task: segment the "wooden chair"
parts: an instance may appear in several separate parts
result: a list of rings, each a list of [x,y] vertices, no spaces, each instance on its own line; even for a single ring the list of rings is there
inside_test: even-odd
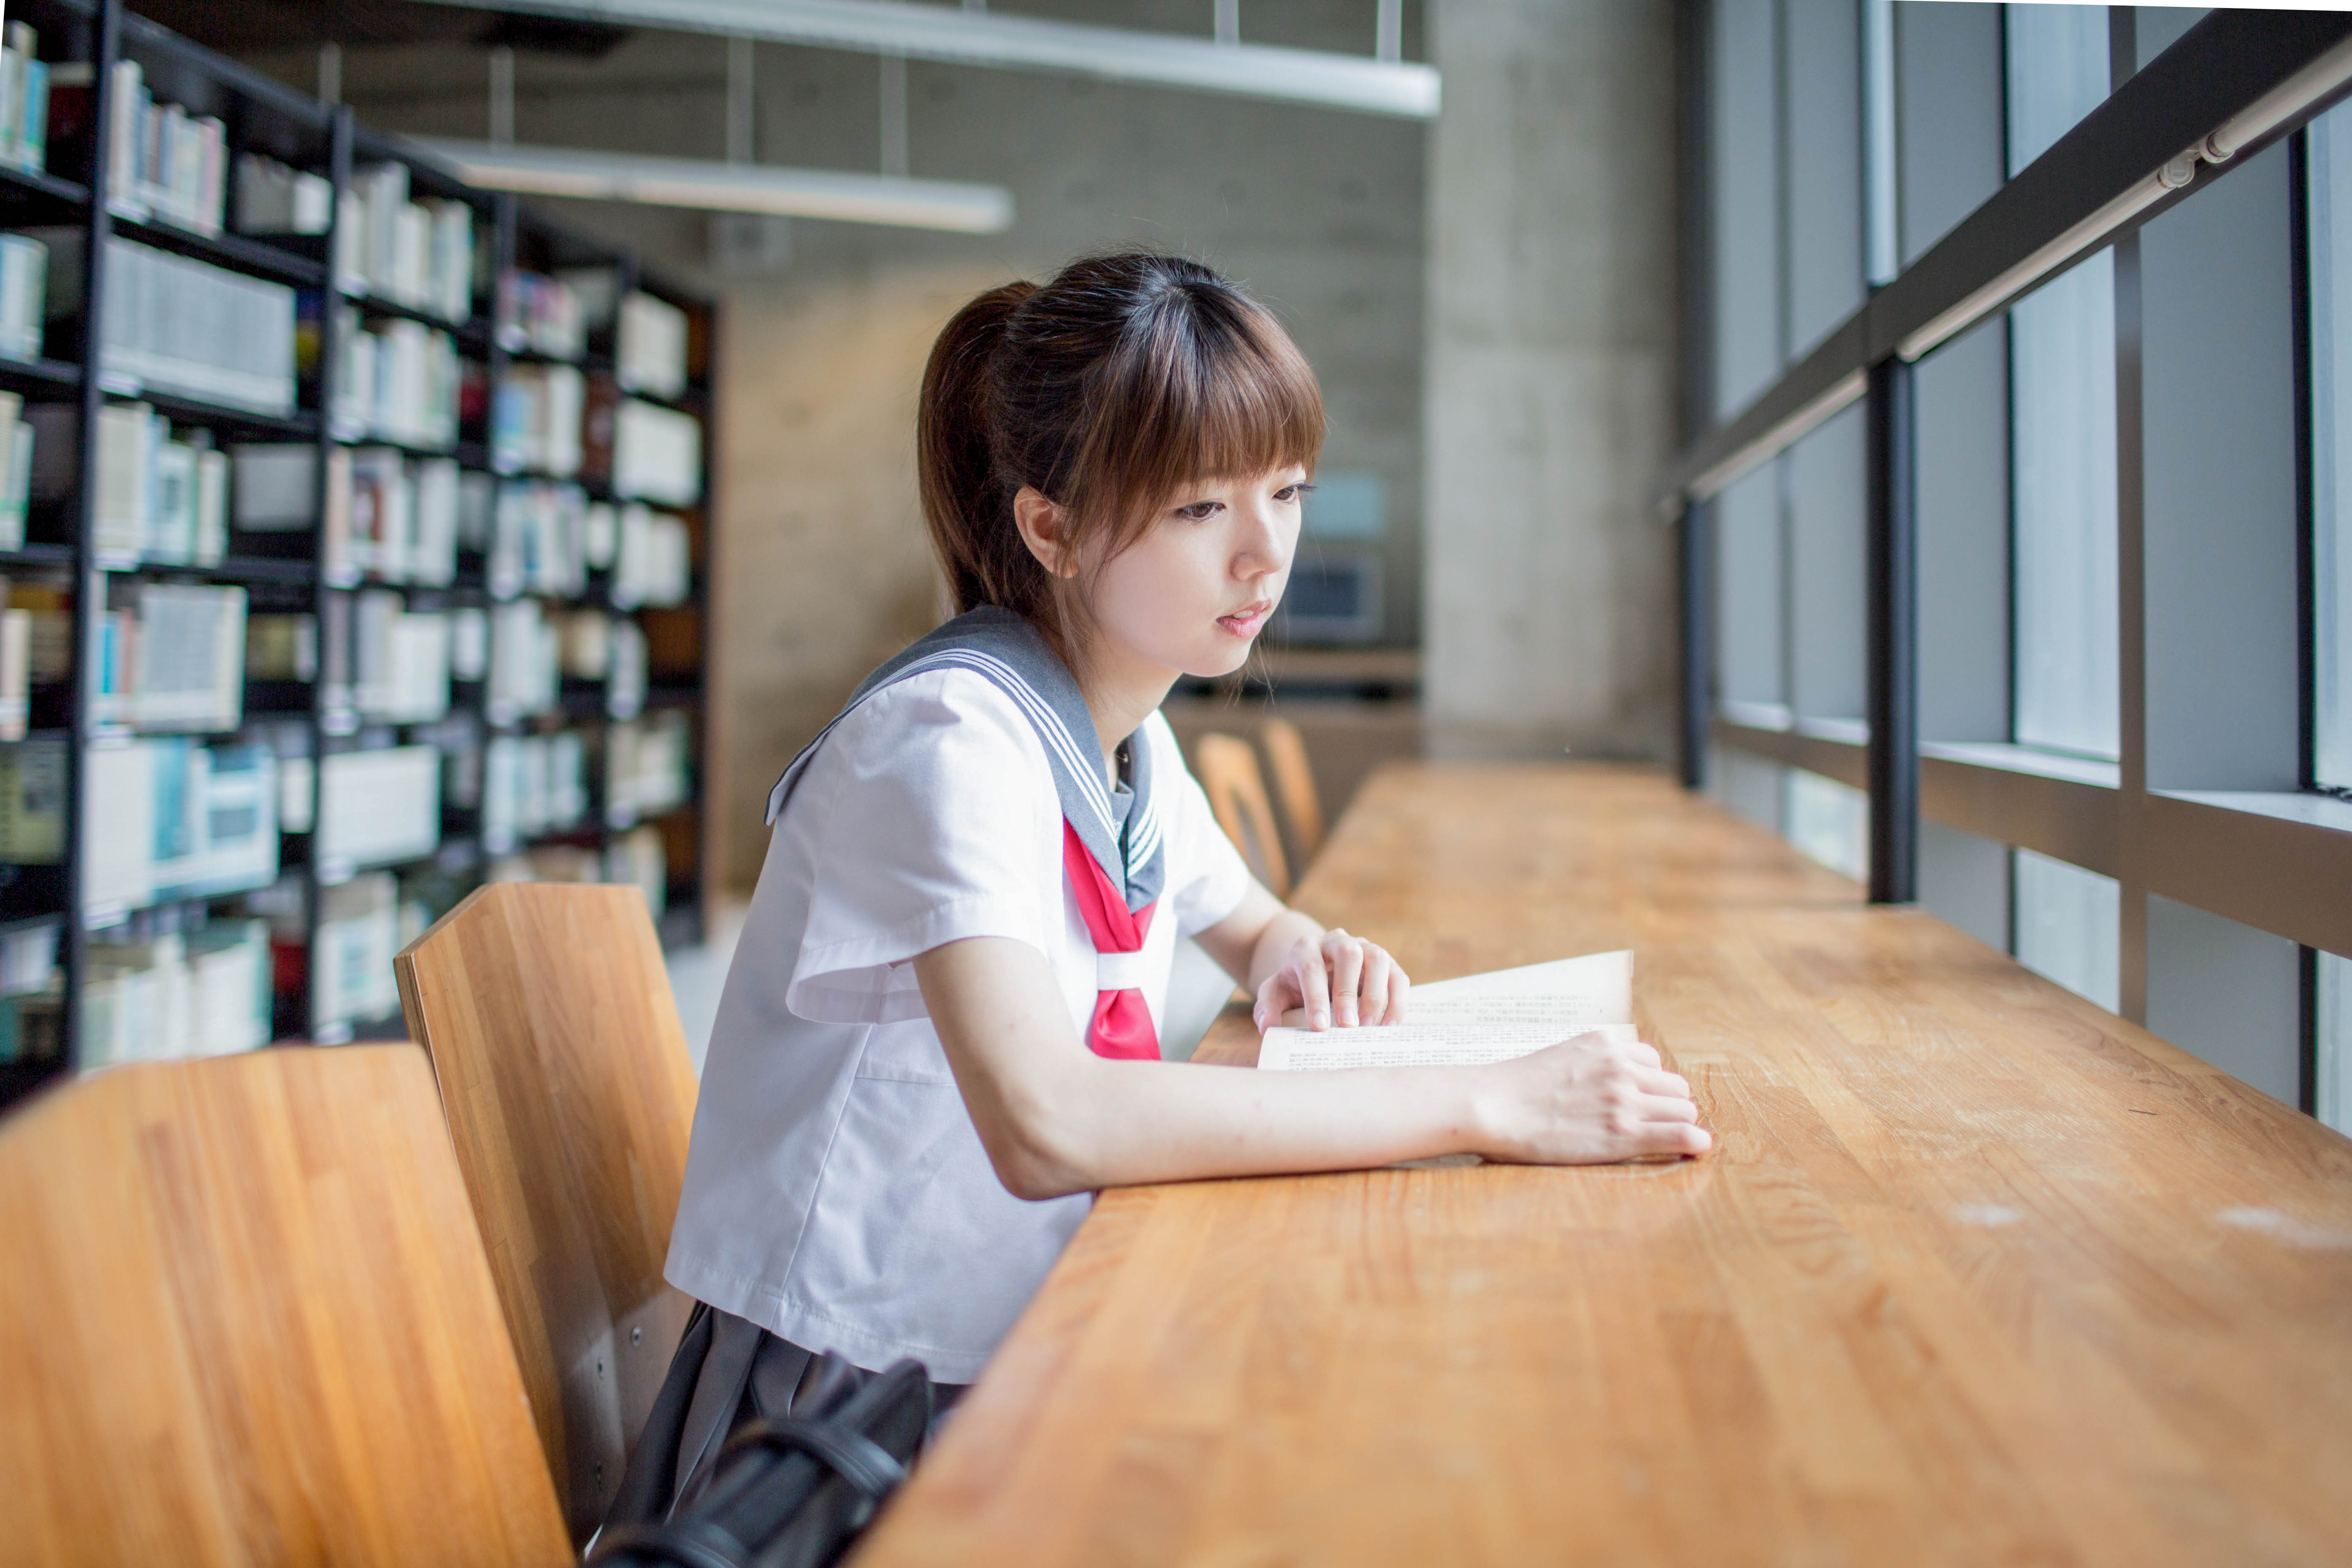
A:
[[[394,960],[407,1029],[428,1053],[551,1471],[574,1542],[584,1541],[602,1521],[692,1306],[661,1277],[680,1192],[697,1087],[654,926],[635,887],[503,883],[478,889]]]
[[[218,1058],[126,1066],[46,1093],[0,1128],[0,1492],[9,1503],[0,1559],[12,1563],[236,1565],[558,1565],[572,1560],[490,1277],[423,1053],[405,1045],[273,1050]]]
[[[1260,724],[1257,736],[1269,762],[1276,798],[1297,863],[1300,877],[1318,852],[1326,836],[1326,826],[1307,747],[1297,726],[1284,718],[1267,718]]]
[[[1217,821],[1258,879],[1278,897],[1287,897],[1291,883],[1274,816],[1255,753],[1244,741],[1213,731],[1201,735],[1194,744],[1197,773]]]

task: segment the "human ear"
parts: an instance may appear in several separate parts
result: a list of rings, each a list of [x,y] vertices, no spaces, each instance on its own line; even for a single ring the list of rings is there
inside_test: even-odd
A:
[[[1076,575],[1076,563],[1066,560],[1066,539],[1063,510],[1034,487],[1023,486],[1013,500],[1015,524],[1027,548],[1050,574],[1065,577]]]

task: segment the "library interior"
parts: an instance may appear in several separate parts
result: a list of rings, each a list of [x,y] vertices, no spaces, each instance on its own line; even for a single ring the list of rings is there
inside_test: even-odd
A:
[[[0,12],[0,1563],[793,1564],[2345,1563],[2352,1555],[2352,9],[1801,0],[19,0]]]

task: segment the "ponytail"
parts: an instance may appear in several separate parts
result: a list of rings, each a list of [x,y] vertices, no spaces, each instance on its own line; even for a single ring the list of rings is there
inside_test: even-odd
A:
[[[958,614],[983,604],[1010,609],[1043,625],[1047,618],[1046,583],[1014,526],[1012,501],[1020,485],[1001,471],[991,436],[999,420],[992,405],[991,363],[1015,310],[1038,291],[1034,283],[1017,281],[989,290],[964,306],[940,333],[925,369],[918,418],[918,452],[921,501],[934,545]]]
[[[1324,432],[1324,407],[1311,369],[1270,312],[1210,268],[1181,258],[1132,252],[1075,261],[1044,287],[1022,280],[988,290],[961,309],[939,336],[925,370],[917,422],[922,509],[958,614],[988,604],[1023,615],[1070,659],[1073,629],[1087,618],[1066,591],[1072,580],[1045,570],[1020,537],[1013,499],[1026,485],[1064,509],[1066,549],[1098,566],[1139,539],[1171,493],[1193,479],[1254,475],[1289,466],[1314,467]]]

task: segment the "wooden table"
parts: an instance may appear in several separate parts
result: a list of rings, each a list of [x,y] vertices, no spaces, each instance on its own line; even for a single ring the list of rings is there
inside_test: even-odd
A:
[[[1694,1083],[1717,1149],[1682,1165],[1557,1170],[1487,1166],[1202,1184],[1108,1192],[858,1562],[896,1564],[1976,1563],[2352,1563],[2352,1143],[1921,913],[1865,908],[1854,885],[1654,773],[1623,768],[1423,765],[1377,775],[1298,894],[1306,910],[1388,943],[1416,977],[1433,978],[1620,946],[1635,948],[1641,1021]],[[1246,1020],[1226,1022],[1209,1049],[1248,1060]]]

